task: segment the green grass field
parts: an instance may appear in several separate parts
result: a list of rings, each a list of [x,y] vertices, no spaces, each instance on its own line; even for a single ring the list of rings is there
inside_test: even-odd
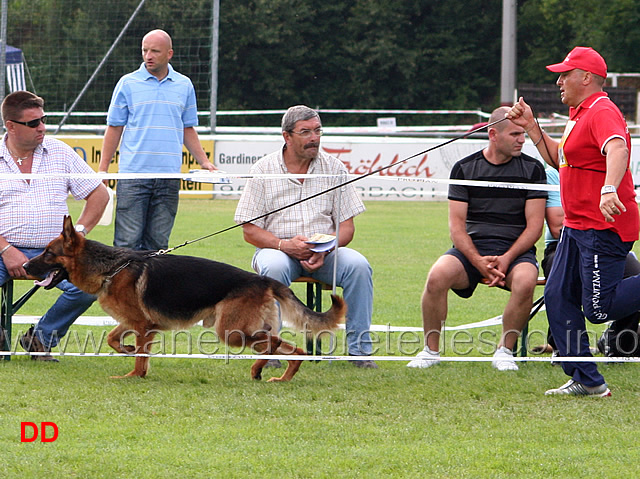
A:
[[[342,361],[305,363],[292,382],[280,384],[252,381],[249,376],[250,361],[232,360],[152,358],[148,378],[109,379],[133,368],[133,358],[64,356],[58,364],[35,362],[21,355],[0,363],[2,399],[0,403],[0,474],[4,477],[152,478],[269,477],[319,478],[392,477],[484,478],[537,477],[636,477],[638,453],[634,446],[640,390],[638,364],[605,364],[600,366],[614,394],[608,399],[544,397],[544,390],[566,382],[562,370],[547,363],[522,363],[518,372],[497,372],[486,362],[448,362],[426,370],[408,369],[402,361],[381,361],[379,370],[360,370]],[[419,301],[428,268],[449,245],[445,202],[368,202],[368,211],[356,219],[356,238],[351,245],[366,255],[374,268],[374,324],[421,326]],[[232,226],[236,201],[184,199],[170,243],[174,245]],[[244,242],[239,228],[184,247],[175,252],[215,259],[248,269],[253,248]],[[500,314],[507,297],[504,291],[480,287],[472,299],[462,300],[450,295],[449,326],[479,321]],[[477,337],[481,329],[446,336],[447,356],[464,349],[467,356],[488,357],[493,351]],[[395,356],[413,355],[420,347],[421,335],[381,334],[378,355]],[[54,443],[20,443],[20,422],[56,422],[60,435]],[[19,314],[41,315],[59,293],[39,291]],[[73,326],[67,338],[98,338],[111,328]],[[529,330],[541,332],[531,343],[541,343],[547,320],[542,312],[532,322]],[[89,237],[111,244],[112,227],[97,227]],[[177,342],[177,353],[188,350],[185,334]],[[499,326],[483,330],[497,340]],[[15,324],[13,341],[26,326]],[[86,314],[104,315],[96,304]],[[78,351],[78,344],[71,340],[67,351]],[[81,204],[70,204],[75,219]],[[19,291],[28,288],[27,282],[18,282]],[[202,334],[202,328],[193,328],[192,335]],[[302,284],[293,287],[303,297]]]

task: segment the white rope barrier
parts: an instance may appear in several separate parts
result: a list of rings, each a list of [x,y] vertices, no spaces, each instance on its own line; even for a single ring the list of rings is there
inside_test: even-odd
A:
[[[39,356],[50,355],[56,357],[111,358],[130,358],[141,357],[169,359],[204,359],[229,361],[234,360],[249,360],[268,359],[306,361],[362,361],[371,360],[379,362],[387,361],[404,362],[415,360],[416,356],[343,356],[313,355],[287,355],[236,354],[232,353],[214,354],[183,354],[179,353],[169,354],[124,354],[112,352],[106,353],[38,352],[31,353],[14,351],[0,351],[0,356]],[[568,362],[622,363],[640,363],[640,357],[544,357],[534,356],[520,357],[514,356],[513,360],[517,362],[551,362],[555,363]],[[440,356],[440,362],[489,362],[495,360],[491,354],[486,356]]]
[[[293,174],[259,174],[213,173],[203,170],[203,173],[108,173],[94,174],[88,173],[84,174],[76,173],[72,174],[56,173],[52,174],[38,173],[21,174],[5,173],[0,173],[0,179],[51,179],[56,178],[79,179],[150,179],[154,178],[161,179],[182,179],[198,182],[228,184],[231,178],[244,179],[262,179],[325,178],[329,177],[342,178],[343,175]],[[476,180],[461,180],[426,178],[407,178],[397,177],[389,178],[381,176],[376,179],[406,182],[418,182],[449,185],[450,184],[469,186],[550,191],[559,191],[559,185],[484,181]],[[362,175],[346,175],[350,179],[356,179]]]
[[[110,316],[81,316],[73,323],[75,325],[101,327],[104,326],[115,326],[118,324],[116,320]],[[502,320],[502,314],[494,317],[476,322],[454,326],[444,326],[442,331],[453,331],[471,329],[500,325]],[[372,324],[369,329],[372,332],[385,332],[389,333],[406,332],[416,332],[423,333],[423,327],[395,326],[389,324],[383,325],[378,325]],[[35,324],[39,320],[40,316],[28,315],[13,315],[13,324]],[[345,324],[340,324],[337,329],[341,330],[345,330]],[[196,323],[201,326],[202,322]]]

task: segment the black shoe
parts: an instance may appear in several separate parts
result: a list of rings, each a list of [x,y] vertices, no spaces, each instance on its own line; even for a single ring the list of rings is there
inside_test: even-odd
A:
[[[49,353],[49,350],[45,349],[44,346],[38,337],[34,334],[34,326],[33,326],[23,335],[22,335],[19,342],[24,350],[30,353]],[[31,355],[32,360],[56,362],[60,361],[49,354],[37,355]]]

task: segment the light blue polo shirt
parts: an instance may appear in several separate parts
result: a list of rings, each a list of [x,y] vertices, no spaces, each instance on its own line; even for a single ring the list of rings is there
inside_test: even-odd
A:
[[[548,191],[547,196],[546,207],[560,207],[562,206],[561,202],[560,191]],[[547,184],[552,185],[559,185],[559,174],[557,169],[550,167],[548,167],[545,169],[547,177]],[[559,240],[553,237],[548,227],[545,227],[545,245],[558,241]]]
[[[184,138],[184,128],[198,125],[195,90],[190,79],[174,70],[169,63],[169,74],[161,81],[148,72],[143,62],[139,69],[122,77],[114,89],[107,117],[107,125],[112,126],[125,126],[120,145],[119,171],[123,173],[175,173],[180,172],[182,161],[182,149]]]

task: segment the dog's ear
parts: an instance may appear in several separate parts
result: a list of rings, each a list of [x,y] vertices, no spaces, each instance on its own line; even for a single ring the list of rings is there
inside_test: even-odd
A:
[[[64,241],[64,249],[70,249],[73,245],[76,240],[78,234],[75,229],[72,222],[71,216],[65,216],[63,226],[62,236]]]

